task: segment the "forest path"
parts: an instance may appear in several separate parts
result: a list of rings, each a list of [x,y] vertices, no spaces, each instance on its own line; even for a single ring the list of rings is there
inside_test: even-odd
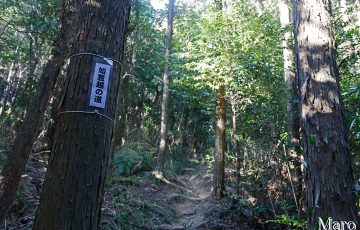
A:
[[[175,214],[174,222],[170,224],[164,224],[159,226],[155,226],[156,229],[169,230],[198,229],[214,229],[214,223],[209,223],[212,220],[210,219],[211,211],[222,206],[222,201],[216,199],[211,195],[212,191],[212,174],[210,170],[204,167],[199,169],[191,168],[184,168],[181,174],[177,176],[176,181],[183,189],[180,190],[180,193],[169,190],[169,193],[165,194],[165,200],[169,202],[171,208]],[[233,228],[223,223],[215,223],[217,225],[216,229],[233,229]]]

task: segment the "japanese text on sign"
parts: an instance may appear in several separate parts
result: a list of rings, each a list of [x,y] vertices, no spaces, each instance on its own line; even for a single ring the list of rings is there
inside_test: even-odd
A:
[[[107,92],[109,80],[110,72],[110,68],[111,66],[106,64],[96,63],[93,78],[91,93],[90,100],[90,106],[101,108],[105,108],[106,102]]]

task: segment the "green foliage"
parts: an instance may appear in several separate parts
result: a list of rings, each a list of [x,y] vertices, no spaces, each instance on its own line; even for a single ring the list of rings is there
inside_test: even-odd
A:
[[[151,171],[154,167],[155,163],[153,159],[154,150],[146,146],[139,144],[133,144],[129,146],[124,146],[120,151],[115,153],[115,159],[113,163],[116,171],[116,174],[121,175],[125,175],[129,176],[143,171]]]
[[[190,101],[192,106],[206,107],[206,111],[200,112],[214,115],[214,92],[220,84],[225,84],[227,93],[237,96],[237,105],[241,129],[253,138],[259,138],[267,139],[278,138],[285,128],[285,121],[282,116],[285,112],[285,94],[282,73],[282,67],[281,30],[278,22],[271,14],[265,14],[259,18],[251,5],[245,1],[235,2],[230,1],[231,8],[228,12],[224,13],[212,8],[207,11],[203,11],[206,3],[184,3],[178,7],[181,14],[175,20],[174,55],[173,66],[178,74],[174,80],[173,85],[183,92],[183,98]],[[274,132],[268,132],[269,127]],[[196,8],[197,4],[201,6]]]
[[[360,48],[360,35],[359,18],[355,15],[359,10],[358,5],[356,9],[356,4],[348,4],[347,8],[345,9],[336,2],[334,4],[334,18],[333,22],[335,31],[337,47],[337,62],[339,66],[340,76],[340,82],[342,89],[342,94],[345,107],[345,115],[347,128],[350,130],[349,135],[351,149],[354,155],[359,156],[360,142]],[[355,172],[356,174],[360,175],[359,172]]]
[[[276,219],[267,221],[267,222],[272,223],[274,223],[283,224],[291,227],[291,229],[306,229],[307,223],[307,217],[305,216],[298,217],[294,216],[284,215],[286,214],[276,215]]]
[[[183,150],[179,148],[170,148],[167,154],[168,156],[169,162],[167,167],[166,168],[168,172],[169,172],[175,176],[181,173],[182,168],[188,163],[188,159],[187,159],[186,155],[183,154]]]
[[[58,14],[60,11],[60,0],[41,1],[41,0],[23,1],[4,0],[0,2],[0,31],[4,30],[0,37],[0,100],[0,106],[6,115],[2,117],[1,123],[5,122],[12,126],[18,122],[20,116],[22,116],[27,105],[31,97],[33,88],[36,84],[39,76],[42,70],[42,66],[47,58],[50,52],[53,39],[58,30],[59,24]],[[6,104],[3,97],[7,98]]]

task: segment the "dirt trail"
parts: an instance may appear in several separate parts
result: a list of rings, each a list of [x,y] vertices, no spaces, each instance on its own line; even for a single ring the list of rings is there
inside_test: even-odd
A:
[[[223,223],[215,223],[211,222],[211,216],[214,212],[214,210],[224,205],[224,200],[220,201],[215,199],[211,196],[212,190],[212,184],[211,171],[204,169],[198,171],[192,168],[185,168],[182,175],[177,176],[177,183],[184,187],[180,193],[173,193],[169,191],[165,199],[169,201],[171,209],[173,210],[176,215],[174,222],[175,223],[156,226],[157,229],[168,230],[197,229],[237,229],[235,228]]]
[[[131,229],[168,230],[188,230],[192,229],[201,230],[221,229],[228,230],[236,229],[249,230],[245,223],[239,225],[237,217],[230,217],[231,198],[216,199],[211,195],[212,191],[212,170],[203,165],[199,166],[191,168],[184,168],[181,174],[171,181],[157,179],[150,173],[145,173],[128,177],[118,177],[112,182],[112,186],[106,190],[102,211],[102,217],[100,229],[108,230]],[[39,202],[41,184],[43,180],[46,164],[41,158],[34,154],[29,160],[25,176],[19,189],[20,194],[14,203],[13,210],[7,219],[6,226],[6,230],[19,229],[25,230],[31,229],[36,209]]]

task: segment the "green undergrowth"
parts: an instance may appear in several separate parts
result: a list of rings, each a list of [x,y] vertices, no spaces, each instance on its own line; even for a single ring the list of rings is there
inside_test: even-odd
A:
[[[118,210],[116,217],[116,222],[124,229],[134,229],[139,228],[139,229],[148,227],[150,222],[153,223],[150,225],[159,225],[162,223],[169,223],[173,218],[173,214],[163,209],[153,200],[140,195],[135,193],[130,190],[126,190],[118,188],[114,190],[113,194],[115,205],[116,210]]]
[[[109,196],[105,198],[105,203],[111,211],[103,212],[102,221],[102,229],[152,229],[151,227],[172,223],[176,217],[174,212],[170,207],[164,195],[170,188],[177,192],[176,186],[168,184],[161,180],[155,178],[152,172],[155,168],[157,162],[153,159],[156,159],[157,149],[149,145],[138,143],[125,144],[119,151],[115,151],[113,165],[110,175],[107,177],[106,186]],[[167,180],[172,181],[182,170],[188,162],[187,157],[180,151],[174,148],[170,148],[167,153],[168,160],[165,166],[165,174]],[[178,199],[185,199],[183,197]]]
[[[116,174],[123,176],[129,176],[133,175],[147,171],[151,171],[155,169],[156,163],[157,149],[149,145],[144,144],[140,143],[131,143],[123,146],[120,150],[116,151],[114,155],[113,168]],[[187,158],[180,149],[174,148],[169,148],[167,155],[167,162],[165,166],[165,173],[168,178],[172,179],[176,177],[176,175],[180,174],[185,165],[189,162]]]
[[[157,190],[161,191],[163,186],[160,182],[153,178],[151,174],[145,172],[140,175],[136,175],[124,177],[115,172],[107,179],[107,187],[110,191],[111,195],[111,205],[114,215],[111,221],[106,221],[106,217],[103,215],[102,229],[116,229],[116,226],[121,229],[149,229],[150,226],[155,226],[171,222],[175,217],[175,215],[171,209],[163,208],[163,203],[156,197],[156,193],[152,193]]]
[[[273,175],[260,168],[259,169],[249,170],[241,173],[240,189],[240,193],[238,196],[235,190],[227,191],[226,195],[232,199],[232,204],[230,208],[224,211],[225,216],[237,219],[241,222],[247,222],[251,228],[258,229],[258,228],[265,229],[306,229],[307,218],[306,214],[302,212],[298,213],[295,204],[288,204],[286,200],[279,192],[283,189],[280,185],[272,190],[267,186],[274,180]],[[235,183],[232,188],[236,188]]]
[[[120,150],[115,153],[113,165],[114,165],[115,173],[119,175],[125,176],[129,176],[144,171],[150,171],[154,169],[155,165],[154,156],[156,151],[151,147],[147,145],[137,143],[134,144],[123,146]]]
[[[171,148],[168,150],[168,154],[167,158],[169,159],[166,165],[165,166],[165,170],[166,170],[165,174],[167,178],[172,179],[176,178],[176,175],[182,174],[181,173],[183,169],[188,163],[189,161],[187,157],[183,152],[183,150],[176,148]]]
[[[290,228],[293,229],[302,229],[300,230],[306,229],[307,222],[307,218],[304,214],[304,216],[300,215],[298,218],[296,215],[292,215],[280,214],[282,215],[277,215],[274,220],[270,220],[266,222],[269,223],[274,223],[286,225]]]

